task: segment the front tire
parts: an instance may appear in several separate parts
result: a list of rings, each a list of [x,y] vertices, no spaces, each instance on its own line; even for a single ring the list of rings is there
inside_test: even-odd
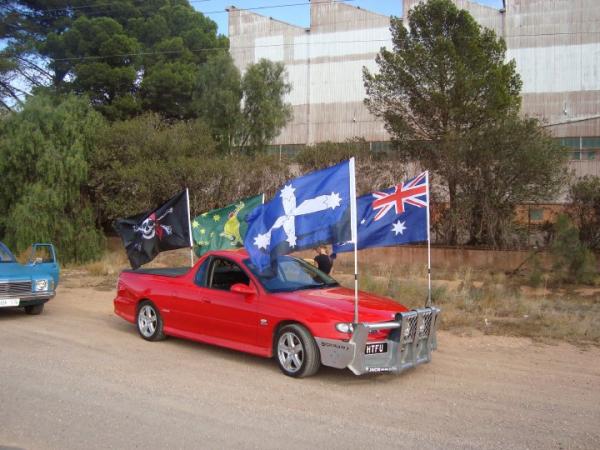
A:
[[[144,301],[139,304],[137,315],[137,326],[140,336],[144,339],[150,341],[157,341],[165,338],[163,331],[163,321],[155,305],[149,301]]]
[[[277,335],[275,351],[278,364],[282,372],[286,375],[291,377],[300,378],[311,376],[315,374],[320,367],[320,354],[316,342],[308,330],[304,327],[298,324],[283,326]]]
[[[26,314],[31,315],[39,315],[43,312],[44,308],[44,304],[42,303],[43,304],[26,306],[24,307]]]

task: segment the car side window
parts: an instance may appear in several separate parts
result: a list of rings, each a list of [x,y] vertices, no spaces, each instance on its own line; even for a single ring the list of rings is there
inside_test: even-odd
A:
[[[208,268],[210,264],[211,260],[211,258],[207,258],[200,266],[197,271],[194,279],[194,283],[198,286],[202,287],[206,287],[207,285],[207,278]]]
[[[212,263],[210,281],[208,287],[221,290],[230,290],[232,284],[241,283],[249,285],[250,281],[249,278],[239,265],[225,258],[213,258]]]

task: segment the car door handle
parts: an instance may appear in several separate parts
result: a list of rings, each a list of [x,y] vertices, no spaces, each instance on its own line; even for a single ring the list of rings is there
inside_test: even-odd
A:
[[[212,303],[211,300],[204,298],[203,299],[202,297],[201,302],[206,304],[210,304]]]

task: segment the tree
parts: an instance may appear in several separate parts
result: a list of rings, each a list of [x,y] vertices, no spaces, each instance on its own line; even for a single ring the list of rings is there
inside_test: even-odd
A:
[[[591,249],[600,250],[600,177],[587,175],[571,185],[569,196],[571,201],[569,209],[569,214],[572,220],[577,226],[579,230],[579,237],[582,243]]]
[[[291,85],[285,81],[285,69],[283,64],[261,59],[258,63],[249,65],[241,81],[241,88],[243,96],[241,112],[242,116],[238,135],[237,144],[252,151],[262,148],[278,135],[281,130],[292,117],[291,105],[285,102],[284,96],[291,91]]]
[[[90,179],[89,184],[99,220],[103,227],[109,229],[113,219],[138,213],[156,206],[178,191],[186,187],[190,189],[191,210],[193,214],[224,206],[240,199],[263,192],[274,192],[288,176],[287,165],[268,155],[221,154],[216,150],[209,128],[200,120],[170,122],[155,114],[145,114],[129,120],[114,122],[100,134],[97,149],[91,162]]]
[[[21,79],[26,72],[21,69],[35,65],[44,74],[46,83],[60,92],[87,93],[96,108],[111,120],[124,119],[148,110],[176,119],[197,117],[191,105],[199,67],[205,63],[209,55],[216,53],[226,53],[228,45],[227,37],[217,35],[216,23],[195,10],[187,0],[123,0],[115,3],[103,0],[1,0],[7,7],[0,16],[6,23],[0,29],[0,38],[8,43],[6,51],[13,55],[13,66],[4,71]],[[0,90],[0,94],[10,95],[19,84],[12,82],[10,91]],[[0,82],[4,69],[0,66]]]
[[[102,236],[95,226],[94,216],[87,193],[88,159],[94,147],[95,134],[103,127],[103,118],[89,107],[89,99],[72,96],[58,97],[47,95],[38,95],[28,99],[22,110],[0,121],[0,173],[4,174],[0,188],[0,209],[4,212],[0,220],[0,236],[19,252],[24,251],[32,242],[51,241],[57,246],[62,261],[67,262],[73,261],[80,262],[94,258],[99,254],[103,240]]]
[[[228,151],[232,149],[238,128],[242,121],[240,106],[242,97],[240,72],[234,64],[231,56],[227,53],[218,53],[209,57],[208,62],[201,67],[198,78],[194,95],[194,108],[210,127],[217,145],[221,151]]]
[[[53,64],[62,90],[71,90],[80,94],[87,94],[96,108],[111,120],[129,116],[137,112],[139,108],[135,99],[137,74],[140,68],[140,57],[136,56],[141,47],[136,39],[129,36],[120,23],[109,17],[88,18],[83,16],[74,21],[71,27],[61,34],[52,33],[48,35],[43,48],[47,54],[60,54],[62,58],[56,58]],[[65,82],[64,78],[69,74],[74,80]]]
[[[481,28],[467,11],[458,9],[450,0],[430,0],[417,6],[408,13],[409,30],[398,18],[392,18],[391,27],[393,50],[382,49],[376,60],[379,67],[379,73],[363,72],[367,96],[365,103],[372,113],[382,118],[402,158],[406,161],[417,162],[425,169],[432,171],[445,188],[444,197],[449,202],[443,221],[448,242],[454,245],[460,241],[498,245],[506,244],[506,217],[512,218],[514,204],[533,194],[537,198],[552,195],[553,182],[559,182],[563,160],[559,150],[539,128],[535,121],[519,118],[521,81],[515,69],[515,61],[505,62],[506,45],[491,29]],[[528,143],[517,142],[509,136],[508,132],[516,132]],[[525,170],[521,165],[527,162],[534,164]],[[484,205],[478,198],[486,193]],[[508,186],[508,178],[515,184]]]
[[[202,166],[204,161],[214,153],[214,145],[205,124],[199,121],[193,122],[180,121],[172,124],[163,120],[156,114],[148,113],[129,120],[114,122],[98,136],[98,145],[92,157],[89,183],[100,224],[106,229],[110,229],[112,221],[119,217],[129,216],[158,205],[170,195],[192,184],[193,178],[197,175],[194,171],[197,166]]]

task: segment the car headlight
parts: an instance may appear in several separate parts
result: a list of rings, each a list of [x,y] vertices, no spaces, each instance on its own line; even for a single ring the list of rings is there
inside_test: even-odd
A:
[[[349,323],[337,323],[335,326],[336,330],[343,333],[352,333],[353,331],[353,324]]]
[[[48,289],[48,280],[36,280],[35,283],[35,290],[38,291],[47,291]]]

